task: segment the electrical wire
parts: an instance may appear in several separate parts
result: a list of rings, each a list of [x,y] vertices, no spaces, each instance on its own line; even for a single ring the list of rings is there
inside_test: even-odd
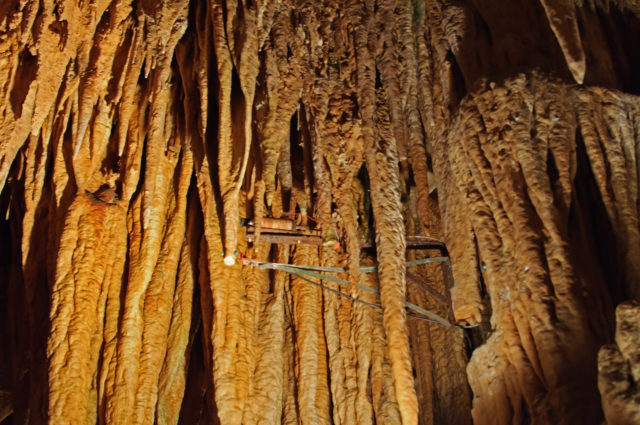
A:
[[[339,232],[337,227],[334,223],[330,222],[323,221],[315,218],[311,216],[295,212],[282,212],[281,215],[290,216],[300,217],[304,217],[316,223],[321,224],[327,225],[332,227],[336,235],[337,240],[338,242],[341,240]]]
[[[353,297],[349,295],[321,284],[296,273],[290,272],[290,274],[300,279],[323,289],[325,289],[337,295],[368,306],[374,308],[378,310],[382,310],[382,306],[364,301]],[[439,324],[445,326],[443,323],[424,317],[418,316],[411,314],[407,313],[407,317],[418,320],[423,321]],[[458,325],[452,325],[451,323],[449,327],[454,326],[458,327]]]
[[[313,285],[329,291],[337,295],[358,303],[365,305],[378,310],[382,310],[382,306],[359,299],[314,281],[302,275],[289,270],[277,269],[273,269],[283,271],[304,281]],[[243,253],[239,253],[240,260],[241,264],[257,266],[266,262],[246,257]],[[447,324],[429,318],[408,313],[406,317],[422,321],[439,324],[443,326]],[[472,325],[466,325],[452,324],[447,322],[449,326],[446,327],[455,327],[463,329],[471,329],[480,326],[480,324]]]

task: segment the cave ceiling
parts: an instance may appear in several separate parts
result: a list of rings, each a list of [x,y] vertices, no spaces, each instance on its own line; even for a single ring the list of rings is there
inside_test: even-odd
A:
[[[0,409],[0,424],[499,424],[640,424],[640,49],[640,3],[633,0],[468,0],[2,0],[0,7]]]

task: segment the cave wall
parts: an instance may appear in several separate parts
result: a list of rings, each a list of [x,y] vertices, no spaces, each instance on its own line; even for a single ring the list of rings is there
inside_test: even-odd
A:
[[[425,85],[426,98],[432,100],[429,121],[431,148],[440,191],[440,204],[457,280],[453,292],[456,317],[468,323],[479,323],[491,316],[487,342],[474,352],[467,370],[474,397],[473,423],[600,423],[603,416],[596,387],[598,347],[612,340],[614,328],[613,307],[625,299],[638,297],[638,138],[637,96],[619,92],[637,93],[636,83],[626,70],[638,68],[637,56],[629,44],[638,37],[637,11],[631,5],[593,2],[565,6],[564,2],[515,2],[493,9],[488,2],[451,3],[431,8],[431,39],[437,47],[427,70],[430,84]],[[522,31],[522,25],[527,19],[538,31]]]
[[[184,423],[367,423],[440,424],[601,423],[622,423],[638,411],[624,376],[636,377],[632,338],[616,335],[615,305],[640,296],[638,162],[640,123],[637,94],[639,16],[634,2],[468,1],[161,1],[6,1],[0,5],[0,191],[2,246],[0,418],[15,423]],[[260,218],[298,211],[301,225],[310,216],[338,228],[340,247],[285,246],[260,242]],[[242,258],[347,269],[348,288],[324,282],[355,301],[280,271],[263,270],[242,264]],[[448,268],[432,264],[406,270],[405,261],[436,253],[406,250],[406,235],[444,237],[451,257],[456,285],[447,287]],[[453,316],[460,326],[446,327],[408,316],[405,299],[448,318],[447,300],[424,290],[421,284],[453,297]],[[248,245],[240,221],[248,217],[257,224],[257,243]],[[362,237],[376,238],[376,253],[359,249]],[[356,289],[358,284],[379,288],[380,297]],[[378,265],[376,274],[359,274],[359,266]],[[322,225],[326,241],[335,239],[333,226]]]

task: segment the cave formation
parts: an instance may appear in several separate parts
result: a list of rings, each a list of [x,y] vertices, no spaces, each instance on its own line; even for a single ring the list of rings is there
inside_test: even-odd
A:
[[[636,1],[338,0],[2,0],[0,7],[0,267],[0,424],[519,424],[640,424],[640,51],[640,4]],[[263,221],[284,217],[313,229],[326,243],[318,245],[267,242]],[[342,286],[331,280],[313,286],[305,276],[252,266],[253,262],[341,268]],[[445,241],[450,263],[425,263],[409,268],[406,262],[439,254],[432,249],[409,249],[408,238],[422,235]],[[405,309],[405,301],[450,320],[435,324]],[[247,238],[247,220],[256,225],[251,243]],[[374,266],[376,273],[361,273],[359,268]]]

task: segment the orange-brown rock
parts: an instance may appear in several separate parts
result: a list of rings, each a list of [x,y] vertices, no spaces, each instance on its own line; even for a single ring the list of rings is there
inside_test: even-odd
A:
[[[638,415],[637,305],[632,304],[616,305],[640,298],[640,155],[639,59],[640,13],[636,2],[385,0],[256,0],[5,0],[0,3],[0,213],[0,366],[0,424],[416,424],[632,423]],[[261,218],[284,215],[323,235],[323,246],[261,243]],[[407,249],[406,238],[417,234],[444,238],[447,250]],[[404,308],[407,301],[457,323],[445,326]],[[450,262],[407,266],[407,261],[448,254]],[[243,218],[257,223],[255,245],[245,241]],[[315,267],[322,271],[279,268],[270,263]]]
[[[616,325],[615,344],[611,344],[601,347],[598,356],[598,386],[602,399],[602,403],[607,425],[639,423],[640,419],[640,393],[638,389],[640,355],[640,307],[637,302],[626,302],[616,307]]]

